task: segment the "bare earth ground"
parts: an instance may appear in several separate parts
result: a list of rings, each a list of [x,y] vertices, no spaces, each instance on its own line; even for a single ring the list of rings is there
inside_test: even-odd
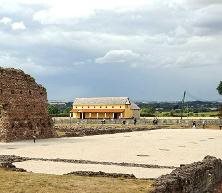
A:
[[[126,179],[117,178],[95,177],[70,176],[63,176],[42,174],[24,173],[9,171],[0,168],[0,192],[3,193],[81,193],[141,193],[148,193],[151,188],[152,181],[148,180]]]
[[[117,173],[122,173],[133,174],[139,178],[154,178],[167,173],[173,170],[166,167],[173,166],[177,167],[181,164],[187,164],[196,161],[200,161],[207,155],[211,155],[222,159],[222,131],[218,130],[200,129],[158,129],[160,130],[143,131],[124,133],[78,137],[61,138],[53,139],[38,140],[35,144],[31,141],[16,142],[7,144],[0,144],[0,154],[5,155],[16,155],[25,157],[36,158],[54,159],[58,158],[62,159],[79,160],[85,160],[98,162],[96,166],[91,163],[87,163],[88,165],[82,163],[78,164],[74,163],[74,164],[65,163],[61,164],[48,162],[48,167],[54,167],[54,172],[61,172],[61,170],[69,172],[80,170],[101,171],[107,172],[114,171]],[[37,162],[22,162],[17,164],[22,168],[41,173],[47,173],[47,166],[41,167],[44,163],[40,160]],[[146,164],[150,164],[151,168],[146,168],[139,166],[129,166],[117,167],[117,163],[123,163]],[[101,162],[113,163],[109,167]],[[162,168],[152,167],[152,165],[162,166]],[[129,169],[125,167],[131,167]]]
[[[12,193],[17,192],[32,193],[37,192],[44,193],[59,192],[65,193],[74,192],[91,192],[95,193],[99,192],[106,193],[117,192],[126,193],[148,192],[151,187],[152,181],[143,179],[126,179],[101,177],[71,176],[60,176],[63,174],[75,171],[92,171],[96,172],[101,171],[108,173],[113,173],[133,174],[138,178],[155,178],[163,174],[169,173],[173,170],[168,167],[177,167],[181,164],[191,163],[195,161],[200,161],[207,155],[211,155],[222,159],[222,132],[215,127],[204,129],[199,128],[193,129],[186,129],[183,127],[179,129],[171,125],[171,129],[161,129],[151,130],[150,126],[147,131],[141,131],[122,133],[99,135],[80,137],[68,137],[38,140],[35,144],[31,141],[24,141],[9,143],[0,143],[0,155],[15,155],[33,158],[45,158],[45,161],[39,160],[33,160],[15,163],[16,166],[37,173],[44,173],[46,174],[19,173],[0,169],[0,193]],[[78,163],[56,162],[48,159],[57,159],[57,158],[70,160],[100,162],[95,164],[91,163]],[[151,165],[150,167],[120,166],[119,163],[127,163]],[[59,175],[46,175],[48,174],[61,174]],[[113,164],[103,164],[107,162]],[[160,165],[161,168],[155,167]]]

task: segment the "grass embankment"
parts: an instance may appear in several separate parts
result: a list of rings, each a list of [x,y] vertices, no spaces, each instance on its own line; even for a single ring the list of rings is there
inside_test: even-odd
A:
[[[0,168],[0,193],[81,193],[141,193],[148,193],[151,188],[152,180],[127,179],[117,178],[95,177],[75,176],[46,175],[48,174],[37,174],[24,172],[16,172]]]

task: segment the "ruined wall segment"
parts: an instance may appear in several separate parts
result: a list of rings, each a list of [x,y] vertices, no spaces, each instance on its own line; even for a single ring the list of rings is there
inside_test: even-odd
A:
[[[216,188],[218,184],[222,184],[222,160],[215,157],[210,156],[206,156],[201,162],[195,162],[191,164],[182,165],[178,168],[174,170],[169,174],[161,176],[162,177],[157,178],[154,184],[154,190],[150,192],[152,193],[205,193],[222,192],[220,191],[216,191]]]
[[[48,114],[47,109],[47,96],[46,89],[42,86],[36,83],[34,79],[29,75],[20,70],[9,68],[0,68],[0,141],[10,141],[26,139],[31,139],[34,135],[38,138],[46,138],[53,137],[54,135],[52,124],[52,121]]]

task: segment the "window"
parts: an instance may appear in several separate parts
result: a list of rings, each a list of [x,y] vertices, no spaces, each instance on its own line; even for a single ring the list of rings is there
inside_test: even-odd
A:
[[[102,108],[102,106],[99,107]]]
[[[29,91],[29,95],[33,94],[32,93],[30,89]]]
[[[94,107],[95,109],[95,106]]]
[[[0,94],[4,93],[3,92],[2,88],[1,90],[0,88]]]
[[[24,92],[20,91],[20,95],[21,94]]]
[[[15,91],[13,90],[11,90],[11,94],[15,94]]]
[[[122,106],[119,107],[122,108]]]
[[[107,107],[108,106],[104,107],[107,108]]]
[[[114,108],[114,106],[111,107]]]

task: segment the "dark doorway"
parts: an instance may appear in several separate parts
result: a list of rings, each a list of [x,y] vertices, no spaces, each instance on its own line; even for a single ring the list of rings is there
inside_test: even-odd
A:
[[[114,119],[118,119],[119,117],[119,113],[114,113]]]
[[[81,119],[85,119],[85,113],[81,113],[80,116]]]

